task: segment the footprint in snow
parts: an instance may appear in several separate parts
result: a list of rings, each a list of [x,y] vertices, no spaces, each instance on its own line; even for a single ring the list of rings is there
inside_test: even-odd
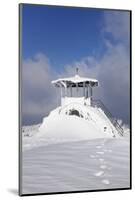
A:
[[[105,160],[103,158],[99,158],[99,161],[102,162]]]
[[[104,154],[104,152],[95,152],[98,154]]]
[[[104,174],[104,171],[100,171],[94,174],[96,176],[100,176]]]
[[[102,146],[96,146],[97,150],[98,149],[102,148]]]
[[[105,152],[110,152],[111,154],[112,150],[108,149],[104,149]]]
[[[112,170],[112,167],[108,167],[108,170]]]
[[[101,165],[100,168],[102,169],[106,169],[108,167],[105,165]]]
[[[96,158],[96,156],[92,155],[89,156],[92,158]]]
[[[101,146],[104,146],[104,143],[102,143]]]
[[[112,152],[112,150],[108,150],[108,152]]]
[[[110,181],[108,179],[104,179],[103,181],[102,179],[102,183],[106,184],[106,185],[110,184]]]

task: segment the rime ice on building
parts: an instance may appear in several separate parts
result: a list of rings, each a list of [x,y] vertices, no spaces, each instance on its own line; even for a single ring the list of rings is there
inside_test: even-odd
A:
[[[51,82],[57,87],[60,88],[61,92],[61,106],[64,106],[69,104],[70,103],[79,103],[83,105],[91,106],[92,102],[92,98],[93,92],[92,92],[94,87],[98,86],[98,82],[96,79],[92,79],[83,77],[80,77],[78,74],[78,67],[76,70],[76,74],[74,77],[66,78],[57,79],[57,80]]]
[[[60,89],[61,101],[61,105],[54,110],[50,112],[49,116],[44,118],[41,126],[39,130],[42,135],[46,134],[47,137],[51,138],[52,134],[58,139],[62,139],[63,140],[69,138],[79,139],[82,138],[86,139],[95,138],[118,137],[123,136],[123,130],[121,127],[111,114],[103,103],[99,100],[95,100],[93,96],[93,91],[94,87],[100,86],[98,80],[79,76],[78,71],[78,67],[76,70],[76,75],[72,77],[66,78],[62,78],[52,81],[52,83],[56,88]]]

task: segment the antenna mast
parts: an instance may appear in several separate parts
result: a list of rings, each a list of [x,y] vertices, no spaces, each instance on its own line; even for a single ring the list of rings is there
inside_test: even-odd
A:
[[[77,66],[76,69],[76,75],[78,75],[79,68]]]

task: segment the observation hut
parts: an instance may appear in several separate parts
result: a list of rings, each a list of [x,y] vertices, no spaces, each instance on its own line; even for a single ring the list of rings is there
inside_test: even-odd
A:
[[[78,73],[78,68],[76,68],[76,75],[72,77],[66,78],[62,78],[52,81],[52,84],[54,84],[56,88],[60,88],[61,94],[61,106],[64,106],[69,104],[70,103],[78,103],[84,105],[90,106],[92,105],[93,93],[93,88],[99,86],[99,84],[98,80],[84,77],[79,76]]]
[[[60,89],[61,99],[61,105],[56,108],[57,109],[52,110],[48,116],[44,118],[39,130],[40,130],[41,136],[45,134],[49,138],[54,138],[61,141],[61,140],[65,141],[70,138],[72,140],[73,138],[77,140],[80,139],[104,138],[109,137],[116,137],[123,136],[123,129],[117,121],[103,103],[99,100],[95,100],[93,97],[93,89],[99,86],[98,80],[79,76],[78,72],[78,68],[76,68],[76,72],[75,76],[67,78],[60,78],[51,82],[56,88]]]

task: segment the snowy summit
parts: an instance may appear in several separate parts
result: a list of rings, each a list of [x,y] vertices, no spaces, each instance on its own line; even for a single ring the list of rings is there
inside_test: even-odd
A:
[[[119,137],[123,136],[123,130],[119,123],[113,118],[111,114],[108,110],[100,100],[93,100],[93,91],[94,87],[100,86],[98,80],[79,76],[78,73],[78,69],[77,67],[75,76],[67,78],[62,78],[52,81],[52,83],[56,88],[60,90],[61,96],[61,105],[54,110],[50,112],[49,116],[44,118],[42,123],[39,129],[38,137],[46,137],[48,140],[53,138],[61,141],[68,140],[72,140],[104,138],[108,138]]]
[[[59,79],[51,82],[57,89],[61,91],[61,105],[54,110],[52,110],[49,116],[44,118],[42,124],[30,126],[26,126],[22,128],[23,136],[23,155],[22,164],[23,162],[22,171],[22,193],[25,194],[44,193],[77,191],[119,188],[129,188],[130,184],[129,137],[123,137],[127,134],[128,129],[120,126],[118,122],[113,118],[111,114],[106,108],[101,101],[93,99],[93,89],[99,85],[97,80],[88,78],[80,77],[77,69],[77,73],[74,77]]]

